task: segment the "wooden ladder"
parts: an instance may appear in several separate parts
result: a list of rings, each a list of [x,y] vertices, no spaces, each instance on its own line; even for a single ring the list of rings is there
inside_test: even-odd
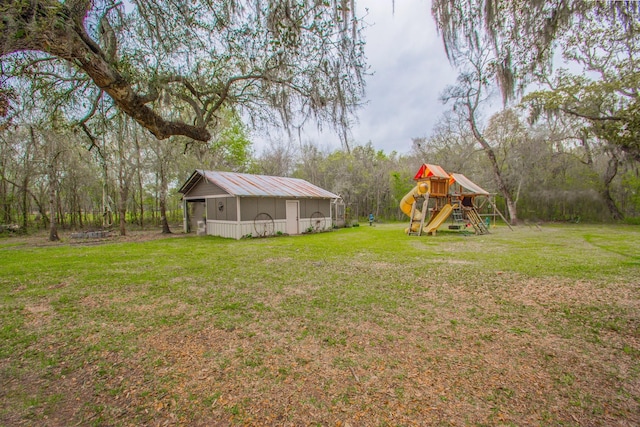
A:
[[[479,215],[475,207],[474,207],[467,211],[467,216],[470,222],[475,230],[476,234],[488,234],[489,231],[481,217]]]
[[[428,213],[428,204],[429,196],[427,193],[424,197],[424,200],[422,204],[422,210],[417,207],[418,202],[414,201],[411,212],[411,216],[408,235],[412,235],[421,236],[424,227],[426,214]],[[421,214],[421,218],[419,222],[419,226],[416,231],[412,231],[413,226],[418,221],[414,219],[415,213],[417,209]]]
[[[459,201],[452,201],[453,211],[452,210],[452,215],[454,223],[460,223],[464,222],[463,212],[462,211],[461,206],[461,202]]]

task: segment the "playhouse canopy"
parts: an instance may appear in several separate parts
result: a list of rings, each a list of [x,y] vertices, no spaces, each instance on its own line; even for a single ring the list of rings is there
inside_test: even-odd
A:
[[[418,172],[413,179],[416,181],[433,177],[445,179],[449,179],[449,175],[441,166],[437,165],[427,164],[423,164]]]
[[[465,190],[470,194],[479,195],[483,195],[488,196],[489,194],[488,192],[480,187],[465,176],[466,175],[456,173],[452,173],[451,177],[454,182],[460,185],[461,188]]]

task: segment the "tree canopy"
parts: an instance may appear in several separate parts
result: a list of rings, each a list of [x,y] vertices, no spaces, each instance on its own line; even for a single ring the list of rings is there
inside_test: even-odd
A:
[[[519,91],[524,89],[536,74],[546,74],[551,70],[557,38],[587,15],[595,15],[611,20],[618,21],[630,31],[636,31],[631,27],[640,14],[640,3],[632,1],[536,0],[432,0],[432,12],[443,40],[446,52],[450,59],[455,62],[458,52],[470,49],[485,49],[483,38],[487,36],[494,51],[497,82],[506,101]]]
[[[640,25],[638,21],[625,23],[593,13],[584,15],[574,30],[562,36],[564,46],[563,57],[582,68],[582,74],[575,74],[567,69],[561,69],[553,76],[542,78],[547,89],[530,93],[524,100],[530,108],[533,118],[537,118],[542,113],[555,114],[565,114],[581,120],[585,125],[585,130],[623,151],[636,161],[640,161],[640,102],[638,89],[640,85]]]
[[[348,125],[349,117],[363,92],[365,65],[360,21],[356,15],[354,0],[318,0],[309,2],[245,0],[178,2],[167,0],[134,0],[127,2],[112,0],[42,0],[36,1],[0,0],[0,51],[2,75],[0,82],[0,114],[9,120],[16,87],[38,89],[45,94],[55,93],[64,112],[78,122],[88,121],[97,110],[104,93],[124,112],[160,139],[175,135],[183,135],[202,142],[211,138],[210,129],[215,123],[222,107],[239,109],[257,122],[301,125],[310,117],[340,128]]]

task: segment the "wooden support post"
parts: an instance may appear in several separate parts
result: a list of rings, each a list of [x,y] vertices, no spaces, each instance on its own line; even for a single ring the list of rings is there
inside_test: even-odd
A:
[[[512,231],[514,231],[511,225],[497,208],[497,207],[493,201],[489,200],[489,203],[492,205],[494,209],[503,220],[508,226],[511,230]]]

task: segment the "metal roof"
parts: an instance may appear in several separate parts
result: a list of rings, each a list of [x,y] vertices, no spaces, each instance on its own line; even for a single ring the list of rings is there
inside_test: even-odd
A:
[[[231,195],[245,197],[249,196],[258,197],[281,197],[338,199],[339,196],[312,184],[302,179],[271,176],[239,173],[214,171],[196,170],[178,192],[185,194],[198,182],[201,177],[218,186]]]
[[[489,195],[489,193],[474,183],[464,175],[456,173],[452,173],[451,176],[455,182],[459,184],[463,188],[469,191],[473,194],[484,195]]]

